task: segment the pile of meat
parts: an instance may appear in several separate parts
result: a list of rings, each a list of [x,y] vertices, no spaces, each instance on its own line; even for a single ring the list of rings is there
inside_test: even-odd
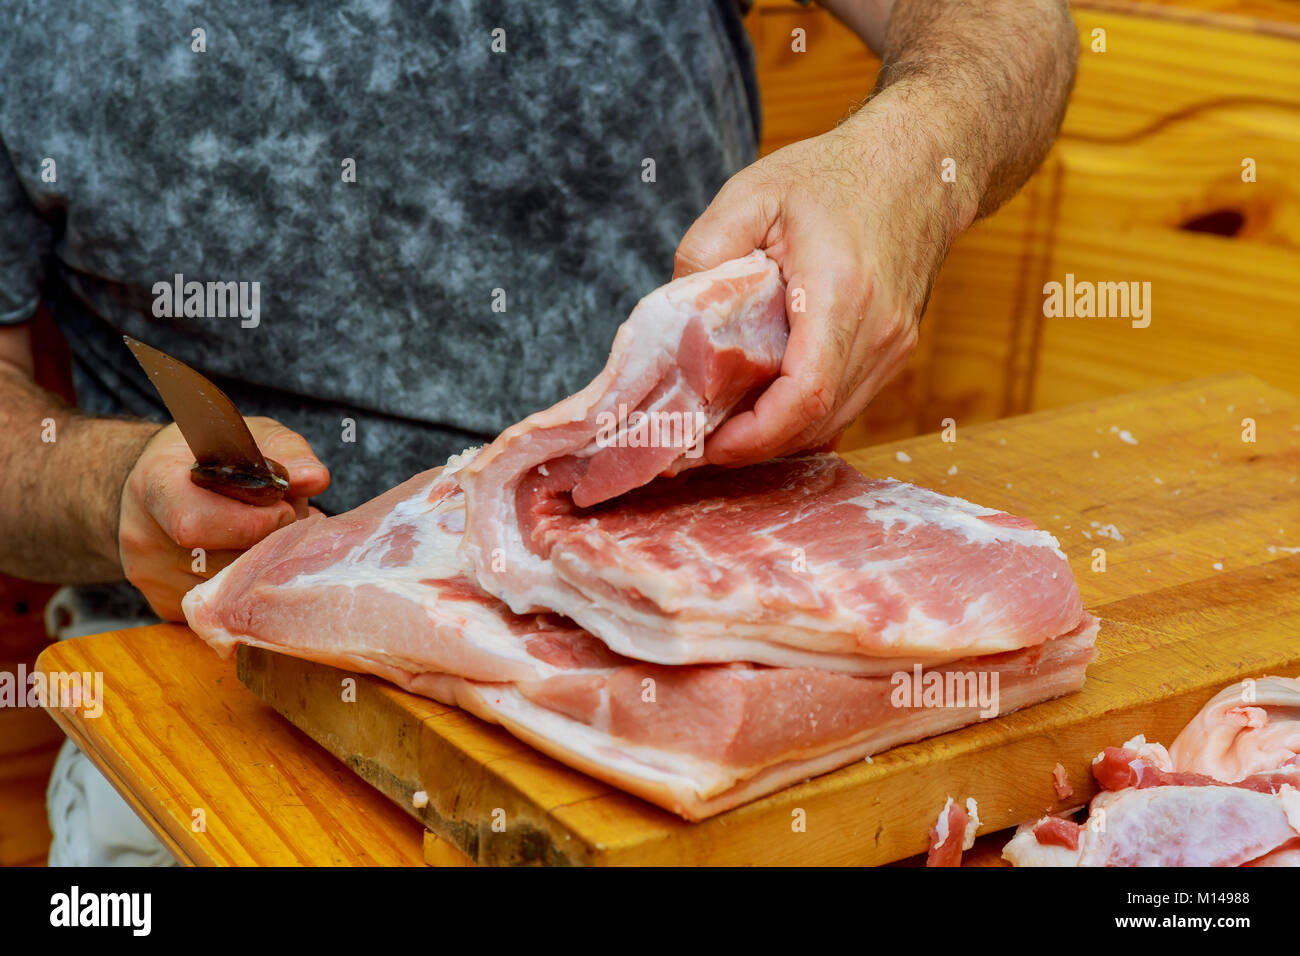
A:
[[[1093,761],[1092,772],[1102,790],[1091,802],[1086,823],[1052,816],[1021,826],[1002,854],[1016,866],[1300,866],[1300,679],[1264,677],[1232,685],[1213,698],[1180,734],[1169,749],[1138,736],[1119,747],[1108,747]]]
[[[775,264],[760,252],[662,287],[642,300],[620,329],[605,369],[586,389],[504,431],[491,445],[457,456],[345,515],[308,518],[275,533],[184,599],[191,628],[223,654],[241,642],[372,674],[493,721],[554,758],[695,820],[898,744],[951,730],[992,714],[966,688],[992,675],[998,714],[1080,688],[1099,625],[1084,609],[1070,568],[1056,541],[1029,521],[893,480],[866,478],[834,455],[807,455],[731,470],[701,467],[700,442],[730,415],[744,410],[779,372],[786,340],[785,291]],[[958,699],[898,694],[900,678],[923,674]]]

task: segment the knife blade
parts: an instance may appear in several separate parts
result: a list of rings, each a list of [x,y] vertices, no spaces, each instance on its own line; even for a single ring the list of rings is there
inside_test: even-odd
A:
[[[211,381],[184,363],[125,334],[123,339],[159,393],[196,460],[191,470],[191,481],[198,486],[230,498],[256,506],[270,505],[284,498],[289,486],[287,469],[281,464],[262,455],[243,417],[230,399]]]

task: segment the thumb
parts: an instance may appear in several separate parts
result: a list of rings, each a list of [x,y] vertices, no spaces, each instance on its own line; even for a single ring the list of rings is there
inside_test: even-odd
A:
[[[768,236],[776,218],[778,204],[770,200],[765,190],[755,185],[742,172],[727,182],[682,238],[675,253],[673,279],[715,267],[724,262],[745,256],[758,248],[766,248]]]

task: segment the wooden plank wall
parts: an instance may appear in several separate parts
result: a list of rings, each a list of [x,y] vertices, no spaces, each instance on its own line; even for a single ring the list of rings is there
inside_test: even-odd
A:
[[[937,429],[943,417],[971,423],[1226,371],[1247,371],[1283,388],[1300,389],[1300,103],[1300,5],[1272,0],[1191,0],[1162,4],[1100,1],[1075,6],[1082,50],[1077,83],[1058,142],[1042,168],[1012,202],[957,241],[925,316],[917,358],[845,437],[844,448]],[[804,9],[784,0],[761,0],[748,20],[758,57],[766,120],[764,152],[829,128],[869,90],[877,63],[854,35],[819,8]],[[1043,285],[1071,273],[1080,280],[1151,282],[1151,327],[1135,330],[1126,319],[1044,318]],[[790,30],[807,30],[807,53],[790,50]],[[1242,160],[1256,161],[1257,182],[1242,182]],[[1091,51],[1095,29],[1106,30],[1106,52]]]

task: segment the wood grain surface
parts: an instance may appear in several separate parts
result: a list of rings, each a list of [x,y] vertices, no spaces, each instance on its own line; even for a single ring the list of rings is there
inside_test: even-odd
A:
[[[105,774],[141,818],[183,863],[202,865],[411,865],[421,863],[421,826],[250,694],[235,677],[233,660],[222,661],[185,626],[164,624],[68,640],[48,647],[37,661],[43,672],[100,672],[104,678],[104,708],[100,717],[87,717],[79,710],[52,709],[55,719]]]
[[[958,240],[942,272],[923,324],[931,324],[934,340],[919,417],[925,431],[945,416],[971,423],[1213,374],[1244,370],[1284,389],[1300,379],[1300,121],[1300,40],[1248,30],[1076,8],[1082,48],[1077,81],[1059,138],[1043,166],[1014,200]],[[1150,282],[1150,326],[1134,329],[1127,318],[1044,317],[1044,285],[1068,274],[1084,281]],[[1095,54],[1089,47],[1093,29],[1106,30],[1107,51]],[[1256,164],[1255,182],[1242,181],[1242,161],[1249,156]]]

